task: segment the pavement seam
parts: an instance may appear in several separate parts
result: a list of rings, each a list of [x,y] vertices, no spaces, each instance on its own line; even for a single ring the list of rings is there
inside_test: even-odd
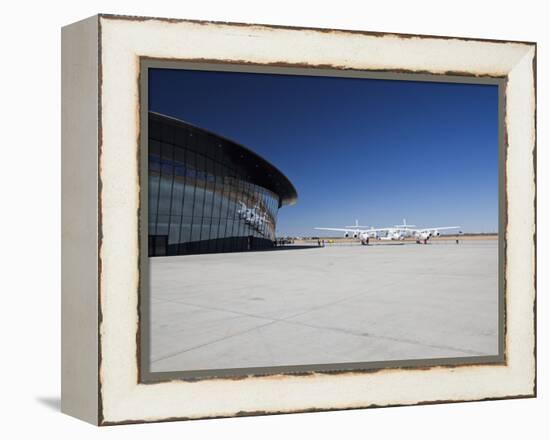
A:
[[[446,350],[451,350],[456,352],[474,355],[486,355],[486,353],[449,346],[423,343],[419,341],[407,339],[402,339],[368,333],[369,334],[357,333],[332,327],[322,327],[289,320],[300,314],[285,318],[268,318],[247,314],[241,314],[244,316],[252,317],[271,321],[261,325],[229,335],[173,353],[151,361],[152,364],[158,362],[213,344],[260,329],[279,322],[304,327],[341,333],[363,338],[379,339],[431,348]],[[199,306],[178,301],[166,301],[168,302],[177,303],[202,308]],[[202,307],[208,309],[237,314],[239,313],[225,311],[227,310]]]

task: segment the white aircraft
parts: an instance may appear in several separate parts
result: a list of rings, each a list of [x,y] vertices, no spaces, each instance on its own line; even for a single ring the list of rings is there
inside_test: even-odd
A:
[[[403,224],[399,225],[394,225],[394,227],[386,228],[386,235],[378,238],[384,240],[403,240],[407,237],[411,236],[414,230],[410,229],[416,227],[416,225],[407,224],[406,219],[403,219]]]
[[[376,238],[380,240],[403,240],[407,237],[415,237],[417,242],[426,244],[431,237],[437,237],[441,235],[440,230],[460,229],[460,226],[433,227],[416,229],[416,225],[407,224],[405,219],[403,219],[403,224],[390,227],[374,229],[374,228],[361,229],[357,226],[342,228],[314,228],[318,230],[323,230],[344,232],[345,237],[353,236],[355,238],[360,238],[361,244],[365,245],[369,243],[369,238]],[[381,232],[386,234],[381,236]],[[359,222],[356,219],[356,224]]]
[[[416,229],[416,225],[407,224],[405,218],[402,225],[396,225],[392,228],[389,228],[385,237],[380,238],[384,240],[403,240],[407,237],[411,236],[416,238],[416,242],[426,244],[431,237],[437,237],[441,235],[440,231],[445,230],[458,229],[461,227],[459,226],[431,227]]]
[[[344,228],[323,228],[319,227],[313,228],[317,230],[333,231],[340,232],[344,232],[344,237],[348,237],[359,238],[362,245],[369,245],[369,238],[379,238],[378,232],[382,232],[387,230],[386,228],[378,229],[372,228],[374,227],[369,228],[368,226],[359,226],[358,221],[357,219],[354,226],[347,226]]]

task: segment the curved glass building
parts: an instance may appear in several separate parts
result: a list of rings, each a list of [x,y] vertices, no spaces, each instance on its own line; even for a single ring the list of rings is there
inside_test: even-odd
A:
[[[279,207],[296,203],[297,193],[291,182],[273,165],[242,145],[182,121],[149,111],[148,142],[148,198],[149,256],[177,255],[242,251],[274,247],[277,214]]]

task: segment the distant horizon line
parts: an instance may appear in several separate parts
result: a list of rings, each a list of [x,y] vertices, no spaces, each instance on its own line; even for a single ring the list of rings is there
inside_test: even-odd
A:
[[[474,232],[452,233],[441,233],[440,236],[457,236],[478,235],[497,235],[499,234],[498,230],[497,232],[491,231],[493,232]],[[299,235],[302,236],[322,236],[322,234],[276,234],[276,237],[295,237]],[[342,234],[336,234],[331,235],[323,235],[328,238],[335,237],[342,237]],[[350,229],[351,232],[354,229]]]

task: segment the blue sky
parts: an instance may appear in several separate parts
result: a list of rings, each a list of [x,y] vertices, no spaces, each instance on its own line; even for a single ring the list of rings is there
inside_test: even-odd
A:
[[[295,184],[299,197],[297,205],[280,209],[277,230],[278,235],[315,235],[314,226],[339,227],[352,224],[357,217],[362,225],[381,227],[400,223],[402,219],[419,226],[461,225],[464,232],[495,232],[498,228],[498,86],[464,84],[341,78],[160,69],[151,69],[149,75],[149,106],[151,110],[179,118],[234,140],[255,151],[280,169]]]

